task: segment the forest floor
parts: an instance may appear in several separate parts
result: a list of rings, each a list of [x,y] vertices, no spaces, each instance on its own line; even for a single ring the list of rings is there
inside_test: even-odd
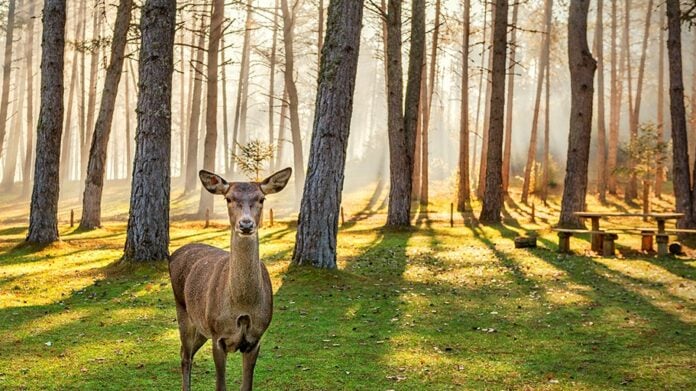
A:
[[[530,207],[509,203],[504,224],[493,227],[476,226],[470,216],[456,215],[454,228],[449,225],[449,200],[437,196],[428,213],[419,213],[413,230],[391,231],[383,229],[385,192],[351,193],[346,200],[346,219],[338,237],[339,271],[289,267],[295,232],[288,216],[261,230],[261,254],[274,282],[275,308],[273,322],[264,337],[254,383],[261,390],[624,389],[695,389],[696,385],[696,267],[693,251],[682,257],[648,255],[638,252],[640,237],[622,236],[618,242],[620,256],[605,259],[589,252],[589,237],[573,238],[574,255],[558,255],[556,236],[547,228],[558,216],[558,202],[536,206],[537,224],[529,223]],[[180,387],[179,340],[166,264],[125,265],[118,263],[125,238],[127,202],[106,202],[107,222],[102,229],[83,233],[67,225],[67,212],[78,200],[69,198],[61,202],[61,242],[41,249],[21,245],[26,233],[27,202],[0,194],[0,360],[0,390],[172,390]],[[229,231],[223,215],[205,230],[201,222],[177,218],[194,209],[196,196],[174,198],[171,251],[190,242],[203,242],[229,249]],[[193,374],[194,390],[213,389],[214,367],[209,343],[195,356]],[[515,250],[511,238],[528,230],[539,230],[539,248]],[[236,353],[228,358],[228,386],[238,388],[242,361]],[[627,207],[616,199],[609,208],[620,210]],[[127,201],[127,191],[109,193]],[[646,224],[625,219],[624,225]],[[670,203],[654,205],[669,210]]]

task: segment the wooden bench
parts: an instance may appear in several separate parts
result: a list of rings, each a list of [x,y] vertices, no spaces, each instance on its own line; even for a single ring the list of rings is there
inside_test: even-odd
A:
[[[613,256],[615,252],[615,241],[618,237],[618,234],[604,231],[597,231],[581,229],[575,229],[553,228],[552,230],[558,234],[559,240],[559,252],[566,253],[570,253],[570,237],[576,234],[589,234],[601,238],[602,244],[601,252],[605,256]]]
[[[696,234],[696,230],[692,229],[665,229],[665,233],[661,234],[659,233],[658,229],[652,228],[643,227],[636,229],[642,237],[641,244],[641,250],[647,252],[654,252],[653,241],[655,237],[657,244],[666,247],[669,241],[669,237],[668,234],[678,234],[683,233],[692,234]]]

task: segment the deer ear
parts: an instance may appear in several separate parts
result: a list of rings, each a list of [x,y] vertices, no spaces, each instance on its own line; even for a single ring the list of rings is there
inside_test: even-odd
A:
[[[286,186],[290,178],[293,170],[289,167],[275,173],[269,177],[265,179],[259,184],[262,192],[265,194],[271,194],[279,192]]]
[[[199,177],[203,185],[207,191],[213,194],[224,194],[228,191],[229,186],[228,182],[218,175],[208,171],[204,170],[199,170]]]

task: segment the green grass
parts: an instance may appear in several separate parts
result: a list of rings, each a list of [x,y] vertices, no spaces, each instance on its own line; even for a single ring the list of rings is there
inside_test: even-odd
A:
[[[339,237],[339,271],[288,267],[296,231],[287,218],[261,231],[261,254],[271,274],[275,293],[274,319],[263,340],[255,378],[257,389],[276,390],[621,389],[694,389],[696,385],[696,263],[692,257],[658,257],[635,252],[639,238],[622,236],[619,241],[622,257],[606,258],[590,255],[588,238],[572,239],[578,256],[557,255],[555,235],[542,230],[537,250],[515,250],[511,239],[526,229],[544,229],[559,206],[537,207],[538,224],[528,224],[528,206],[510,207],[504,226],[486,227],[463,225],[459,215],[454,228],[449,227],[449,202],[438,198],[427,216],[419,216],[417,229],[402,231],[382,230],[383,208],[365,208],[362,194],[346,202],[348,217]],[[173,300],[165,263],[132,266],[118,264],[125,236],[125,223],[116,216],[102,229],[82,233],[62,225],[62,242],[44,249],[21,246],[27,227],[19,222],[0,225],[0,355],[0,390],[170,390],[180,388],[178,335]],[[229,231],[222,219],[206,230],[200,222],[173,222],[171,250],[192,242],[203,242],[229,249]],[[193,373],[194,390],[214,388],[214,367],[208,343],[196,356]],[[236,353],[228,358],[228,387],[239,387],[241,359]]]

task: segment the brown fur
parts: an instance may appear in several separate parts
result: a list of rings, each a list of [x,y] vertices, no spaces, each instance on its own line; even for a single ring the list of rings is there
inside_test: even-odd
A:
[[[209,192],[226,196],[231,227],[230,253],[205,244],[191,244],[183,246],[171,255],[169,269],[175,300],[181,341],[182,389],[186,391],[190,390],[192,360],[198,349],[210,338],[213,343],[213,355],[216,367],[216,390],[225,390],[225,363],[227,353],[239,350],[243,356],[243,369],[242,390],[251,390],[255,363],[258,356],[261,337],[271,322],[273,302],[271,281],[266,267],[259,259],[258,227],[261,219],[264,195],[282,190],[291,174],[287,169],[277,173],[260,183],[239,182],[230,184],[217,175],[203,171],[200,174],[201,180]]]

